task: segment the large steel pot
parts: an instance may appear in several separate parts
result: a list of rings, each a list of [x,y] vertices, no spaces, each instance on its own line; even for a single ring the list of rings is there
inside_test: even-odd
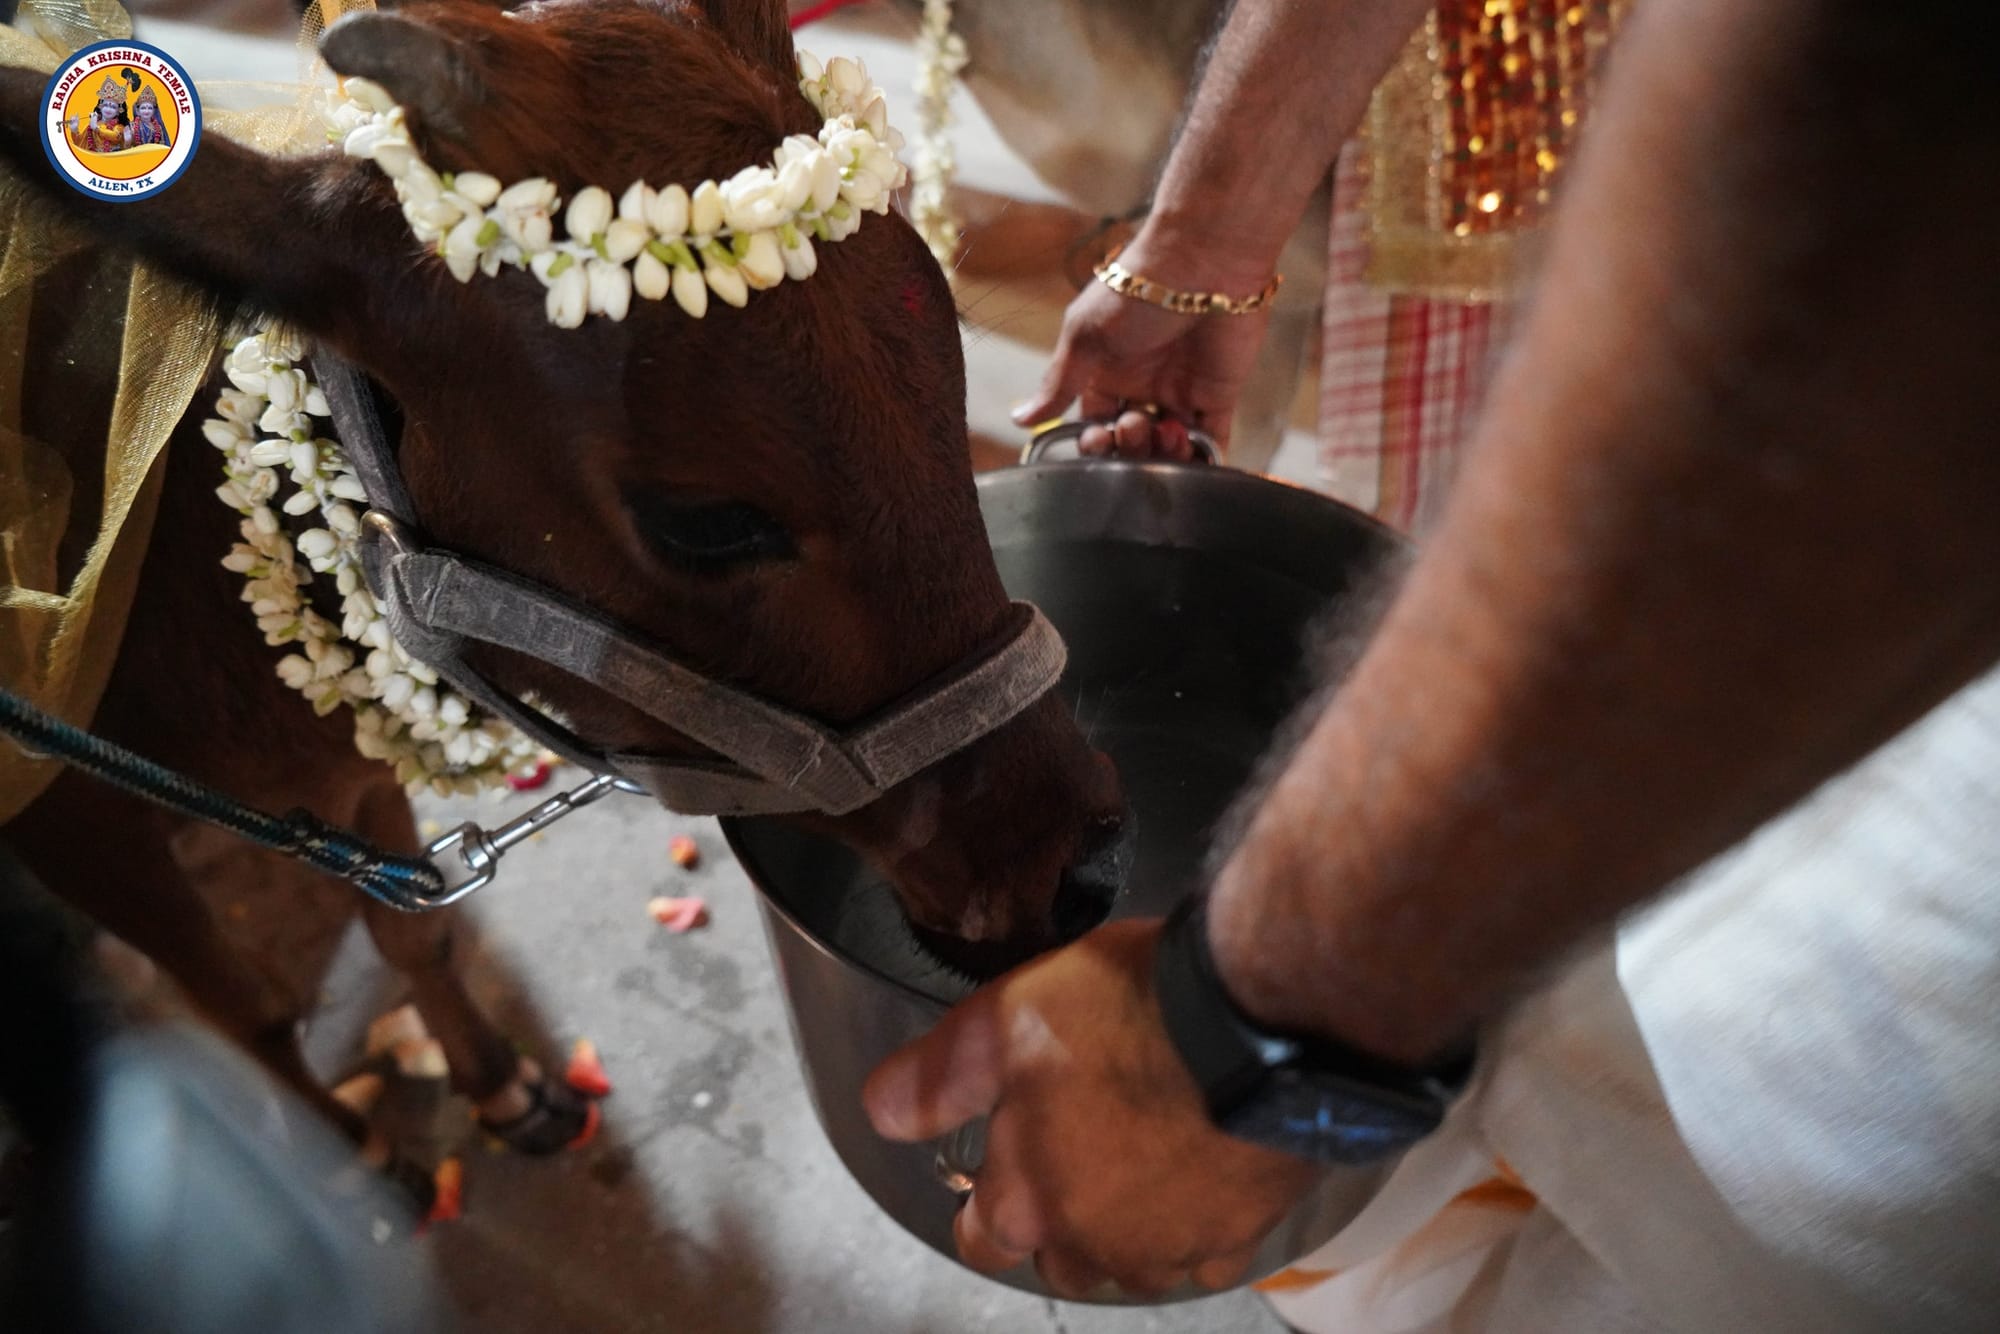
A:
[[[1113,916],[1161,916],[1196,882],[1210,832],[1283,720],[1309,687],[1303,650],[1309,625],[1347,598],[1400,540],[1372,519],[1316,493],[1228,469],[1166,464],[1044,463],[981,476],[980,504],[1008,592],[1039,604],[1067,639],[1070,661],[1061,687],[1088,736],[1118,763],[1136,826],[1135,869]],[[976,1132],[945,1145],[913,1146],[884,1142],[871,1131],[859,1102],[862,1082],[882,1057],[926,1031],[971,985],[921,951],[881,882],[841,846],[767,819],[723,821],[730,844],[762,894],[763,912],[808,1083],[821,1124],[843,1162],[875,1200],[913,1234],[950,1257],[957,1192],[977,1155]],[[1269,1239],[1254,1276],[1269,1273],[1319,1244],[1355,1214],[1387,1169],[1338,1173]],[[1042,1293],[1033,1268],[1023,1265],[1001,1281]]]

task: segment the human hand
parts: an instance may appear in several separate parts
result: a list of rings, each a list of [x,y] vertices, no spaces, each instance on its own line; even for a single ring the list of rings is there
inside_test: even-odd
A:
[[[1109,423],[1085,432],[1078,441],[1081,453],[1188,460],[1193,454],[1186,427],[1201,427],[1225,450],[1236,403],[1264,338],[1268,313],[1184,315],[1116,293],[1093,281],[1069,305],[1052,363],[1034,398],[1014,411],[1015,422],[1030,425],[1059,415],[1077,399],[1084,419]],[[1120,258],[1133,271],[1159,275],[1161,281],[1192,282],[1171,259],[1149,254],[1143,234]],[[1248,282],[1232,275],[1213,282],[1219,290]],[[1157,414],[1133,405],[1153,405]]]
[[[951,1011],[929,1034],[892,1055],[871,1075],[863,1097],[876,1131],[893,1140],[918,1141],[942,1136],[979,1115],[989,1115],[985,1159],[955,1226],[960,1255],[982,1273],[1007,1269],[1032,1255],[1046,1284],[1061,1296],[1082,1296],[1108,1280],[1141,1296],[1164,1292],[1187,1280],[1215,1289],[1241,1281],[1258,1246],[1319,1176],[1314,1164],[1226,1136],[1210,1124],[1202,1096],[1165,1034],[1153,990],[1153,965],[1161,923],[1125,921],[1107,925],[996,980]]]

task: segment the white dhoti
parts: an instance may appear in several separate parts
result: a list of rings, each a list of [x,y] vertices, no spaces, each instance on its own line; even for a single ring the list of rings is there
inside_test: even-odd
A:
[[[1618,931],[1616,942],[1581,958],[1489,1035],[1477,1080],[1441,1131],[1413,1151],[1357,1222],[1265,1288],[1282,1317],[1313,1334],[1678,1331],[1831,1334],[1840,1331],[1984,1331],[2000,1328],[2000,672],[1992,673]]]

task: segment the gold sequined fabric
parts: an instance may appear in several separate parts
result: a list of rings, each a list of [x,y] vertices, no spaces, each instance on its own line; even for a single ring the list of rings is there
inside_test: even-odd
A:
[[[144,264],[97,251],[76,224],[58,219],[21,179],[0,167],[0,578],[0,684],[38,706],[79,725],[88,725],[110,675],[149,541],[168,437],[206,383],[224,330],[200,294]],[[299,151],[325,142],[311,113],[309,68],[322,24],[314,13],[301,37],[299,84],[201,84],[206,134],[220,134],[271,152]],[[130,17],[112,0],[24,0],[13,27],[0,26],[0,64],[51,72],[72,52],[89,43],[132,36]],[[0,824],[15,817],[52,781],[60,768],[0,741]],[[43,416],[62,418],[61,437],[34,438],[29,412],[39,405]],[[75,403],[48,401],[78,385]]]
[[[1506,297],[1517,284],[1525,257],[1588,117],[1612,37],[1630,6],[1629,0],[1447,0],[1432,12],[1374,96],[1368,121],[1371,281],[1390,290],[1455,300],[1482,301]]]

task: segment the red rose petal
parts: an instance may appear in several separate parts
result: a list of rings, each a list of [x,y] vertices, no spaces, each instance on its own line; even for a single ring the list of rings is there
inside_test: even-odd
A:
[[[505,782],[510,789],[516,791],[528,791],[538,789],[547,784],[551,775],[553,766],[547,761],[537,761],[531,768],[507,776]]]
[[[608,1096],[613,1089],[593,1041],[580,1037],[573,1045],[572,1053],[564,1075],[565,1083],[575,1091],[591,1099],[598,1099]]]
[[[576,1150],[584,1147],[594,1140],[602,1125],[602,1110],[596,1101],[587,1104],[585,1124],[581,1131],[564,1147],[568,1150]]]
[[[648,911],[659,924],[676,933],[684,933],[704,925],[709,921],[705,900],[699,897],[662,897],[649,900]]]
[[[428,1224],[455,1221],[463,1216],[463,1190],[464,1172],[462,1160],[450,1156],[440,1162],[434,1172],[433,1179],[436,1193],[433,1204],[424,1221]]]

